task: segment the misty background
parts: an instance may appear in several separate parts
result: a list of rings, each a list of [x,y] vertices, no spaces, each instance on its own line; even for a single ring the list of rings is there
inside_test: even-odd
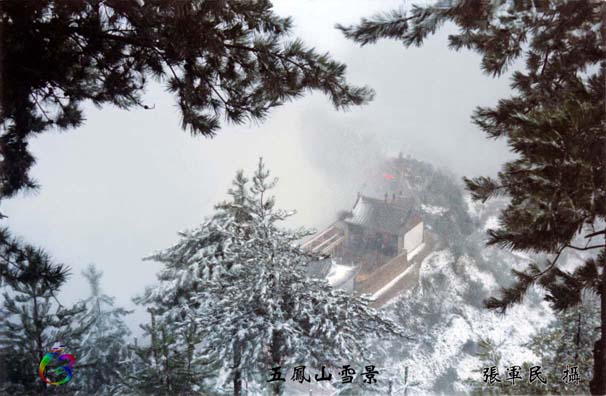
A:
[[[288,225],[321,228],[333,221],[338,210],[352,207],[364,170],[386,155],[409,154],[457,176],[494,175],[511,155],[502,141],[487,140],[469,118],[475,106],[490,106],[509,94],[508,76],[494,79],[481,73],[479,56],[469,51],[449,51],[446,38],[454,26],[448,26],[426,40],[422,48],[405,49],[397,42],[385,41],[363,48],[344,38],[334,25],[356,23],[364,16],[406,5],[401,1],[291,1],[275,1],[276,13],[294,17],[293,36],[347,64],[350,83],[371,86],[377,93],[371,104],[338,113],[323,94],[311,94],[271,111],[269,118],[261,124],[225,125],[215,138],[192,137],[180,129],[181,121],[173,98],[158,82],[149,85],[145,103],[154,109],[125,111],[107,106],[100,110],[89,104],[85,111],[86,123],[76,130],[43,134],[29,143],[38,161],[31,174],[41,186],[40,190],[5,202],[1,212],[8,215],[8,225],[15,234],[41,247],[72,268],[72,276],[60,295],[67,305],[90,293],[80,271],[91,262],[103,271],[102,291],[116,297],[118,305],[135,310],[131,298],[153,283],[160,264],[141,259],[178,241],[177,231],[198,225],[223,198],[238,168],[250,173],[261,155],[280,182],[275,192],[279,208],[298,210]],[[136,335],[141,334],[137,325],[147,319],[144,310],[138,307],[129,322]]]

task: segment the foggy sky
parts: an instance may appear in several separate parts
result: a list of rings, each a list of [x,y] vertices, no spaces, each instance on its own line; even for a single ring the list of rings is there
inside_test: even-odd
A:
[[[47,132],[31,142],[31,149],[38,161],[31,173],[41,186],[40,190],[5,202],[1,212],[9,216],[8,225],[15,234],[45,249],[59,261],[71,266],[73,275],[61,292],[61,299],[69,304],[85,296],[88,290],[80,271],[90,263],[95,263],[104,273],[102,288],[105,293],[116,297],[119,305],[133,309],[131,298],[153,283],[160,265],[141,258],[178,242],[177,232],[198,225],[218,201],[222,200],[236,171],[241,168],[252,172],[259,156],[263,156],[270,169],[281,180],[275,192],[279,207],[299,211],[288,225],[320,228],[333,221],[336,211],[353,205],[357,170],[367,161],[375,161],[382,155],[394,155],[401,151],[461,176],[493,175],[510,156],[503,142],[488,140],[469,118],[477,105],[488,106],[509,95],[508,78],[493,79],[481,73],[479,57],[470,51],[453,52],[447,49],[447,33],[455,31],[448,25],[419,48],[406,49],[396,42],[386,40],[363,48],[347,40],[334,27],[335,23],[355,23],[362,17],[401,6],[399,1],[347,0],[313,1],[276,1],[276,13],[294,17],[294,34],[321,52],[329,51],[332,56],[348,65],[348,79],[353,84],[370,86],[376,90],[376,98],[371,104],[338,113],[323,94],[315,93],[271,111],[269,119],[257,125],[224,125],[215,139],[194,138],[180,129],[180,118],[173,98],[158,83],[149,87],[145,102],[155,109],[125,111],[110,107],[99,109],[87,105],[85,126],[64,132]],[[147,317],[139,308],[130,320],[133,329]]]

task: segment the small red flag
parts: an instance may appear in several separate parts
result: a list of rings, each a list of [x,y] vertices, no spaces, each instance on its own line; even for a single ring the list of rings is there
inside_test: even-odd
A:
[[[394,178],[394,176],[392,174],[388,173],[384,173],[383,176],[386,180],[393,180]]]

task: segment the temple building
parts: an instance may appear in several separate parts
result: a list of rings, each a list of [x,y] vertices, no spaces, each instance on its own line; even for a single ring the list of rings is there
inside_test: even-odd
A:
[[[402,199],[396,199],[395,195],[389,200],[387,196],[383,200],[362,195],[358,195],[356,202],[351,210],[342,221],[342,228],[345,236],[341,254],[350,255],[359,259],[371,259],[374,268],[379,266],[391,258],[414,251],[423,243],[424,227],[421,217],[413,211],[412,202]]]
[[[333,286],[359,293],[370,294],[376,301],[376,306],[380,306],[390,299],[409,283],[416,255],[418,260],[426,254],[425,243],[427,238],[422,218],[416,210],[413,199],[386,195],[381,199],[359,194],[351,210],[342,212],[336,222],[304,243],[303,248],[316,254],[327,255],[331,258],[323,261],[316,275],[324,276]]]

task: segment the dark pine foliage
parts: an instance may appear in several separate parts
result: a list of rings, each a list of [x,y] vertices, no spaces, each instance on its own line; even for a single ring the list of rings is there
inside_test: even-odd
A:
[[[175,97],[182,119],[181,127],[195,135],[212,136],[219,130],[221,119],[235,123],[263,120],[272,108],[299,97],[308,91],[319,90],[328,96],[337,109],[367,103],[374,94],[369,88],[352,86],[345,79],[345,65],[305,45],[299,40],[290,36],[291,19],[276,16],[269,0],[242,1],[204,0],[0,0],[0,179],[0,200],[15,196],[18,192],[37,187],[29,172],[35,160],[28,147],[30,139],[43,132],[77,127],[85,121],[82,108],[85,101],[100,106],[110,104],[125,109],[140,107],[151,110],[155,106],[145,103],[143,93],[150,78],[162,82]],[[11,242],[7,230],[0,231],[0,285],[4,282],[15,285],[10,271],[16,259],[30,253],[18,250],[25,245]],[[57,274],[41,272],[37,275],[51,278],[30,280],[58,284]]]
[[[61,287],[66,281],[69,274],[69,268],[61,264],[57,264],[43,251],[11,237],[5,229],[0,229],[0,254],[5,262],[4,278],[10,289],[3,292],[0,310],[0,382],[0,395],[37,395],[46,394],[46,386],[37,376],[38,365],[44,354],[57,342],[66,342],[73,352],[78,350],[80,336],[87,327],[87,323],[80,323],[74,319],[83,311],[82,304],[77,304],[70,308],[64,308],[58,301],[56,296]],[[59,389],[56,394],[70,394],[73,387]]]
[[[500,228],[489,231],[489,243],[508,249],[553,255],[546,263],[532,263],[523,271],[514,271],[514,284],[486,302],[487,307],[503,311],[522,300],[530,285],[540,285],[547,291],[546,298],[557,311],[580,304],[583,291],[599,294],[601,303],[601,340],[596,342],[594,350],[594,377],[591,384],[592,394],[606,394],[606,246],[604,241],[606,213],[606,149],[605,90],[606,68],[605,34],[606,4],[598,1],[502,1],[442,1],[427,7],[413,6],[410,11],[400,10],[362,20],[358,26],[338,26],[347,37],[364,45],[385,37],[400,40],[406,46],[420,46],[425,38],[447,22],[454,23],[460,30],[449,37],[449,46],[455,50],[470,49],[480,54],[482,70],[493,76],[499,76],[517,61],[511,77],[512,97],[500,100],[494,108],[477,108],[472,119],[491,139],[504,138],[518,158],[505,164],[496,179],[482,177],[464,180],[474,199],[484,201],[497,195],[509,196],[510,202],[500,215]],[[564,270],[558,260],[566,250],[585,250],[591,257],[572,271]]]
[[[35,161],[28,149],[28,139],[51,128],[64,129],[78,126],[83,122],[82,103],[88,100],[96,105],[112,104],[126,109],[134,107],[153,108],[143,100],[144,87],[150,78],[160,79],[175,96],[182,118],[182,128],[193,133],[211,137],[219,130],[221,117],[235,123],[264,119],[270,109],[314,89],[327,94],[336,108],[366,103],[374,94],[369,88],[351,86],[345,80],[345,65],[304,45],[301,41],[290,37],[291,19],[276,16],[269,0],[242,1],[120,0],[7,0],[0,3],[2,37],[0,139],[0,198],[9,197],[22,189],[37,186],[27,173]]]

